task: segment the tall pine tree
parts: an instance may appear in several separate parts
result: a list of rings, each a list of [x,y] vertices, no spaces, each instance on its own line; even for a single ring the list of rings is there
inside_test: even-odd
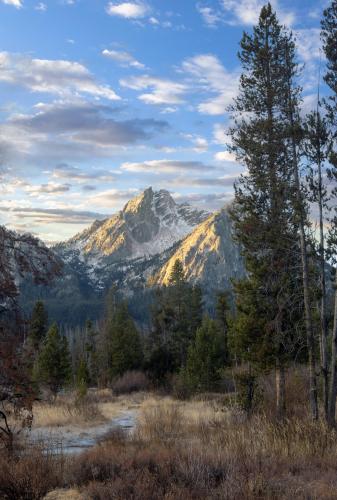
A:
[[[293,202],[294,198],[293,171],[289,158],[289,144],[285,103],[288,95],[287,66],[284,45],[288,35],[280,25],[269,3],[261,11],[259,21],[252,34],[243,33],[239,56],[243,70],[240,80],[239,94],[232,108],[232,117],[234,124],[230,131],[232,141],[231,148],[240,162],[246,166],[249,175],[242,175],[235,187],[235,200],[231,213],[234,223],[235,237],[242,247],[249,277],[235,288],[241,306],[245,327],[240,330],[245,339],[244,343],[251,354],[251,361],[260,364],[262,356],[269,360],[269,366],[276,370],[276,401],[278,415],[283,417],[285,406],[285,366],[295,346],[291,317],[293,309],[298,307],[297,300],[299,284],[298,265],[298,226],[294,216]],[[258,316],[254,309],[256,305],[262,316]]]
[[[331,129],[333,142],[333,146],[329,156],[330,166],[331,164],[330,176],[336,183],[337,177],[337,41],[337,1],[333,0],[328,8],[324,10],[323,20],[321,24],[322,30],[321,34],[323,42],[323,46],[327,61],[327,67],[324,79],[330,90],[329,98],[325,100],[329,122]],[[331,426],[335,426],[336,399],[337,389],[337,289],[337,271],[336,273],[335,290],[334,319],[332,336],[331,359],[328,414],[328,421]],[[331,219],[332,229],[330,239],[336,251],[336,248],[337,216],[336,204],[334,202],[335,210],[335,214]],[[337,195],[336,188],[333,192],[334,198]]]

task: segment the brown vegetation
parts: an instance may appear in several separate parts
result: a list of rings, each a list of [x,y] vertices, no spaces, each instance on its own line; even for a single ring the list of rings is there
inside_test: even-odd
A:
[[[128,398],[128,405],[140,405],[138,423],[134,433],[128,437],[120,432],[112,432],[103,443],[80,455],[66,458],[43,453],[38,449],[32,449],[15,459],[0,458],[0,499],[41,498],[49,492],[48,498],[65,498],[69,491],[70,498],[95,499],[99,500],[120,499],[154,500],[165,499],[289,499],[332,499],[337,497],[337,435],[322,422],[314,422],[310,419],[303,387],[305,376],[301,370],[294,370],[287,387],[288,405],[292,410],[288,418],[280,423],[270,412],[266,413],[265,408],[271,407],[269,398],[272,394],[271,381],[264,379],[264,397],[258,411],[249,420],[235,404],[235,399],[224,395],[201,395],[189,401],[178,401],[168,397],[136,395]],[[99,396],[109,405],[117,404],[112,402],[106,391]]]

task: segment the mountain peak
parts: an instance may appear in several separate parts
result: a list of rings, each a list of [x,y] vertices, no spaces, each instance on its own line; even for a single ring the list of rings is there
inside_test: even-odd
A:
[[[145,209],[150,209],[153,199],[154,193],[152,187],[145,189],[144,191],[127,202],[122,211],[123,214],[131,213],[135,213]]]
[[[186,204],[177,204],[167,190],[163,189],[156,191],[149,187],[126,203],[122,211],[101,223],[96,224],[76,236],[76,241],[73,239],[60,246],[78,251],[82,260],[89,261],[96,265],[103,259],[109,258],[115,262],[127,259],[144,258],[164,251],[183,238],[193,230],[195,226],[204,220],[209,214],[194,208]]]

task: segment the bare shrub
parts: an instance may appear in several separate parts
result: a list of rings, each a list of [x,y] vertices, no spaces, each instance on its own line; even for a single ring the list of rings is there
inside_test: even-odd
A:
[[[147,391],[150,387],[150,382],[146,375],[142,371],[128,371],[118,378],[113,382],[112,387],[113,394],[118,395],[125,394],[129,394],[133,392]]]
[[[54,457],[44,453],[37,448],[16,459],[0,456],[0,498],[4,500],[39,499],[43,497],[47,492],[56,487],[62,482],[62,462]]]

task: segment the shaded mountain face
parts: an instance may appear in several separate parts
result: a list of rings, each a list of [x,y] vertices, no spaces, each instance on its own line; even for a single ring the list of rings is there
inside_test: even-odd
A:
[[[154,191],[150,187],[141,194],[129,201],[119,213],[102,221],[96,221],[89,228],[67,241],[57,245],[52,249],[64,262],[64,273],[54,288],[47,293],[39,289],[38,296],[53,305],[55,313],[50,316],[69,322],[75,318],[77,323],[90,317],[94,319],[103,302],[103,298],[108,288],[114,284],[120,292],[143,308],[143,299],[138,298],[149,292],[149,285],[159,286],[167,283],[173,264],[177,258],[182,261],[187,279],[192,283],[199,283],[210,297],[216,291],[231,287],[230,279],[244,276],[244,268],[238,247],[233,241],[231,223],[226,209],[211,215],[204,211],[198,210],[187,204],[177,204],[166,190]],[[32,287],[28,286],[25,291],[31,306],[36,295]],[[92,313],[93,303],[96,309]]]
[[[29,277],[34,284],[49,284],[57,276],[61,275],[62,261],[38,239],[29,234],[19,234],[0,225],[0,313],[9,311],[16,307],[16,299],[19,294],[19,288],[23,281]]]

